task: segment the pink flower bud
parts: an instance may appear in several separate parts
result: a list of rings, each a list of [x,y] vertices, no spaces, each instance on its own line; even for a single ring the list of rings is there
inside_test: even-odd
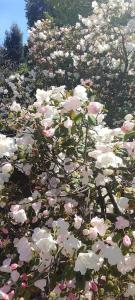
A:
[[[18,265],[19,264],[14,263],[13,265],[12,263],[10,267],[12,271],[17,269]]]
[[[38,220],[37,216],[34,216],[32,220],[32,223],[36,223]]]
[[[26,282],[22,282],[21,287],[25,289],[26,287],[27,289],[27,283]]]
[[[74,227],[78,230],[81,226],[83,221],[82,217],[75,215],[74,222]]]
[[[66,287],[66,283],[62,282],[64,283],[60,283],[59,286],[59,288],[62,290],[66,289],[67,285]]]
[[[91,282],[91,289],[93,292],[97,292],[98,290],[97,284],[95,282]]]
[[[127,235],[125,235],[123,239],[123,243],[125,247],[127,247],[131,246],[131,240],[129,236]]]
[[[22,275],[22,281],[27,281],[27,275],[28,274],[24,273]]]
[[[103,105],[101,103],[97,102],[92,102],[88,105],[87,110],[88,108],[88,113],[91,114],[97,114],[101,112],[103,107]]]

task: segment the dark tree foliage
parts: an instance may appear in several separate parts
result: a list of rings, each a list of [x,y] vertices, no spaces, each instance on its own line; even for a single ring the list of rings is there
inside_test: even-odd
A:
[[[13,63],[18,64],[22,61],[23,55],[23,36],[17,24],[13,24],[10,29],[10,31],[6,31],[5,33],[4,48],[5,46],[6,57],[4,58],[11,60]]]
[[[0,47],[0,66],[4,65],[5,60],[5,56],[6,52],[5,54],[5,48],[1,46]]]
[[[43,0],[25,0],[26,4],[26,15],[28,22],[28,26],[31,27],[32,27],[37,20],[40,20],[45,17],[45,13],[50,12],[50,8],[49,1]]]
[[[92,0],[25,0],[26,4],[26,14],[28,21],[28,25],[29,27],[33,26],[35,21],[45,18],[49,15],[54,18],[54,20],[55,24],[59,26],[68,25],[73,25],[77,22],[78,18],[78,15],[86,16],[90,15],[91,11],[91,4]]]
[[[51,3],[52,9],[52,16],[50,12],[50,15],[53,17],[56,24],[56,25],[60,26],[67,25],[74,25],[78,20],[78,16],[81,15],[85,17],[86,17],[91,14],[92,8],[91,10],[91,6],[92,0],[46,0],[49,1]]]

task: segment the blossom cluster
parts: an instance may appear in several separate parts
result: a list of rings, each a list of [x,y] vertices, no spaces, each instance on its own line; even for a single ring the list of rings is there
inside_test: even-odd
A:
[[[87,18],[80,16],[80,20],[74,27],[64,27],[58,28],[49,20],[39,20],[30,31],[29,52],[31,61],[34,61],[37,68],[37,80],[43,81],[43,86],[47,87],[54,85],[65,85],[70,89],[80,83],[80,80],[89,86],[89,89],[94,89],[100,101],[105,104],[109,112],[108,119],[112,126],[111,119],[119,121],[123,118],[126,113],[132,112],[134,109],[135,64],[135,45],[134,41],[135,35],[135,22],[134,17],[135,13],[134,6],[134,1],[117,0],[117,1],[108,0],[102,3],[95,1],[92,2],[93,14]],[[113,111],[112,116],[109,113]]]
[[[0,188],[1,192],[0,205],[0,247],[1,251],[0,270],[0,299],[6,300],[17,299],[43,299],[71,300],[84,299],[126,299],[135,299],[135,237],[134,224],[135,220],[134,211],[135,181],[135,119],[133,114],[127,114],[121,127],[110,129],[104,121],[106,115],[105,106],[87,95],[87,89],[82,85],[78,85],[69,93],[64,86],[52,87],[48,90],[37,88],[33,103],[26,108],[15,101],[6,107],[8,117],[5,125],[5,119],[1,117],[0,154],[1,159],[0,174]]]

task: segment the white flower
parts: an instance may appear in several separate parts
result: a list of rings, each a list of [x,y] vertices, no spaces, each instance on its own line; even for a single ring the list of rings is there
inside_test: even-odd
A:
[[[45,279],[42,279],[35,281],[34,286],[42,290],[43,292],[46,285],[46,280]]]
[[[63,99],[63,98],[65,95],[65,86],[62,86],[58,87],[52,87],[52,91],[51,98],[55,100],[59,100],[58,101],[62,99]]]
[[[130,297],[130,296],[134,297],[135,295],[135,284],[133,283],[128,283],[128,288],[125,294],[126,297]]]
[[[129,199],[125,197],[121,197],[118,201],[118,203],[120,207],[120,208],[126,210],[124,209],[128,209],[129,205]]]
[[[64,123],[64,127],[69,129],[70,128],[72,127],[73,122],[69,117]]]
[[[25,132],[21,137],[16,139],[18,145],[28,146],[29,145],[33,145],[34,141],[34,140],[31,133],[29,131],[29,134],[26,130]]]
[[[23,224],[27,219],[26,213],[25,213],[24,209],[20,209],[20,210],[15,211],[11,213],[12,217],[14,218],[15,222]]]
[[[2,156],[7,156],[9,157],[13,155],[16,150],[16,147],[15,142],[13,138],[6,137],[5,135],[0,134],[0,158],[4,157]]]
[[[76,251],[80,248],[82,244],[81,241],[76,238],[72,235],[71,234],[68,238],[63,241],[64,252],[69,254],[72,255],[73,255],[74,251]]]
[[[84,86],[80,85],[79,85],[74,89],[73,94],[75,96],[76,96],[82,100],[86,101],[87,99],[88,101],[86,89]]]
[[[35,242],[36,242],[41,239],[45,237],[44,236],[48,231],[46,229],[42,228],[42,229],[37,227],[37,228],[34,229],[34,232],[32,236],[32,240]]]
[[[41,201],[37,202],[36,202],[32,204],[32,208],[33,208],[36,214],[36,216],[39,212],[41,208]]]
[[[71,110],[75,111],[80,108],[81,104],[80,99],[76,96],[71,96],[73,97],[69,97],[63,104],[64,111],[66,112],[73,111]]]
[[[56,249],[56,242],[53,238],[51,234],[46,232],[46,234],[45,232],[43,238],[40,238],[36,243],[36,245],[42,253],[47,254],[52,251],[55,251]]]
[[[14,281],[12,282],[17,282],[20,276],[19,272],[16,270],[14,270],[11,274],[11,279]]]
[[[28,262],[32,259],[32,255],[31,246],[27,239],[27,238],[24,237],[20,239],[15,245],[20,256],[19,257],[20,261]]]
[[[97,232],[96,228],[90,228],[89,230],[89,234],[88,235],[89,239],[95,240],[97,237]]]
[[[97,271],[99,271],[100,267],[101,267],[103,262],[103,258],[96,254],[92,251],[87,252],[89,253],[79,253],[79,254],[75,263],[75,268],[73,269],[77,272],[80,271],[83,276],[85,274],[87,269],[91,269]]]
[[[52,224],[53,230],[57,230],[58,234],[67,234],[69,226],[68,221],[67,223],[64,219],[60,218],[59,219],[55,221],[54,220]]]
[[[105,246],[101,249],[101,255],[105,258],[107,258],[110,265],[117,265],[119,263],[123,256],[120,248],[116,245],[111,246],[107,245],[103,245]]]
[[[96,183],[96,186],[106,186],[104,185],[108,182],[112,180],[108,177],[105,177],[103,174],[99,173],[95,179]]]
[[[11,259],[9,257],[7,260],[6,258],[3,262],[2,266],[0,266],[0,272],[9,273],[11,272],[10,263],[11,263]]]
[[[101,219],[97,217],[96,217],[91,220],[91,224],[100,236],[104,236],[106,232],[107,228],[107,226],[104,222],[104,219]]]
[[[38,102],[38,103],[42,104],[45,100],[45,102],[49,102],[49,101],[51,97],[51,92],[52,94],[51,90],[49,91],[44,91],[43,89],[41,90],[42,89],[37,89],[36,94],[36,98]],[[36,106],[36,101],[35,104]]]
[[[121,158],[117,156],[112,152],[108,152],[100,154],[97,158],[96,165],[96,167],[100,169],[101,168],[106,168],[110,167],[117,168],[123,166],[123,162]]]
[[[7,163],[3,165],[1,171],[2,169],[2,173],[7,174],[11,172],[12,172],[13,168],[13,166],[9,163]]]
[[[119,261],[117,265],[117,267],[118,271],[124,275],[129,272],[130,272],[135,269],[135,255],[133,254],[129,255],[128,253],[127,255],[123,256]]]
[[[10,108],[11,111],[17,112],[21,111],[21,108],[20,104],[15,101],[14,100]]]

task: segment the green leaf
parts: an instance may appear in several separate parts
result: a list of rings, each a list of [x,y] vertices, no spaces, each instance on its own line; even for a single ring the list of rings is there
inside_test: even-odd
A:
[[[126,141],[131,138],[135,138],[135,131],[132,131],[132,132],[125,134],[124,139],[124,141]]]
[[[83,114],[81,113],[79,114],[76,116],[75,116],[74,120],[76,124],[78,124],[82,121],[83,117]]]
[[[88,121],[89,125],[95,126],[96,124],[96,118],[93,116],[88,116]]]

